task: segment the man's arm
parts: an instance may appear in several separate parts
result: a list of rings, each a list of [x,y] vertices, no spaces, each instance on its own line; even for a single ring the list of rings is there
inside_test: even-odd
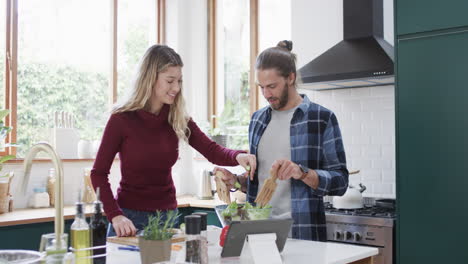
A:
[[[342,195],[346,192],[348,185],[348,171],[346,167],[346,159],[341,134],[336,117],[333,113],[331,115],[323,135],[323,142],[322,144],[324,157],[323,161],[323,165],[321,169],[314,170],[318,178],[318,183],[317,188],[314,188],[314,193],[319,196],[332,195]],[[314,177],[305,177],[310,179],[310,181],[314,181]]]

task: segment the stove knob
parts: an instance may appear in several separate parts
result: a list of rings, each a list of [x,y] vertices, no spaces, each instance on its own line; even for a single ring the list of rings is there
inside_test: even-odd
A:
[[[345,232],[344,240],[350,240],[352,237],[352,233],[348,231]]]
[[[360,233],[356,232],[353,233],[354,241],[356,241],[356,242],[361,240],[362,236],[361,237]]]
[[[342,236],[342,232],[340,231],[335,231],[334,235],[334,239],[337,240],[341,240]]]

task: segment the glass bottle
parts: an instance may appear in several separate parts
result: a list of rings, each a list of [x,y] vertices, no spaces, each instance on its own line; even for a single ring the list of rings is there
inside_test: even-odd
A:
[[[47,182],[47,191],[49,195],[50,202],[50,206],[54,207],[55,205],[55,184],[56,180],[55,175],[55,170],[54,168],[50,168]]]
[[[76,260],[76,264],[91,264],[91,258],[87,258],[91,256],[90,250],[81,250],[79,249],[89,248],[91,244],[90,241],[90,229],[88,224],[86,221],[83,209],[83,204],[80,198],[76,205],[76,214],[75,219],[70,228],[71,232],[71,245],[75,250]]]
[[[102,203],[100,200],[100,190],[98,186],[97,191],[97,200],[93,203],[94,207],[94,213],[91,218],[90,224],[91,236],[91,243],[93,247],[102,246],[106,246],[106,237],[107,227],[106,222],[102,214]],[[106,256],[100,257],[95,258],[98,255],[106,254],[106,248],[105,248],[94,249],[93,254],[95,257],[93,261],[94,264],[106,264]]]

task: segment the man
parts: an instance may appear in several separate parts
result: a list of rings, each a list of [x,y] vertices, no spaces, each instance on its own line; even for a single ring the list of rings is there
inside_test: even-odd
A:
[[[294,222],[290,234],[293,238],[320,241],[326,241],[326,224],[323,201],[323,195],[344,195],[348,185],[348,173],[341,134],[336,117],[332,111],[310,101],[307,96],[299,94],[296,89],[296,74],[295,55],[291,53],[293,43],[289,41],[282,41],[277,46],[263,51],[258,57],[256,63],[256,78],[263,95],[270,105],[261,109],[253,114],[249,127],[249,133],[250,153],[256,155],[258,167],[254,174],[237,176],[224,169],[214,168],[225,173],[224,180],[231,188],[237,180],[242,185],[242,191],[246,192],[248,201],[253,203],[266,178],[270,177],[270,172],[276,172],[278,177],[276,189],[269,204],[273,206],[272,213],[272,218],[292,218]]]

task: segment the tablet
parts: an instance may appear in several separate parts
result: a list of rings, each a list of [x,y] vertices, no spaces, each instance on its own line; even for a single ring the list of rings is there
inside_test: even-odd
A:
[[[230,225],[221,254],[221,257],[229,257],[240,256],[244,243],[246,235],[251,234],[276,233],[277,238],[276,243],[279,252],[282,252],[290,229],[293,222],[293,219],[268,219],[266,220],[235,221],[232,221]]]

